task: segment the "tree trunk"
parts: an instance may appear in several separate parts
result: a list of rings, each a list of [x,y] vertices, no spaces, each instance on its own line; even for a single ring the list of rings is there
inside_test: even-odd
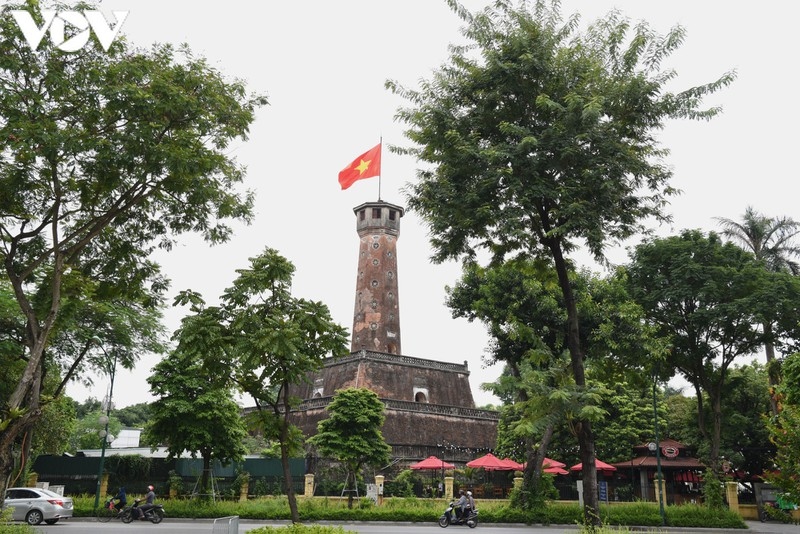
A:
[[[554,431],[554,424],[548,424],[543,433],[539,447],[534,450],[532,439],[528,440],[528,450],[526,456],[527,465],[524,474],[524,478],[523,487],[529,488],[534,492],[541,492],[540,482],[543,474],[544,467],[542,464],[548,450]],[[539,502],[538,495],[533,494],[529,496],[530,502],[525,502],[526,508],[530,509]]]
[[[764,344],[766,359],[766,368],[768,376],[769,392],[770,406],[773,415],[778,415],[780,410],[777,399],[775,388],[780,382],[778,373],[774,363],[775,359],[775,348],[772,341],[768,341]],[[772,333],[772,325],[766,322],[763,327],[766,339],[771,339]]]
[[[585,387],[584,355],[580,345],[580,327],[576,301],[569,278],[568,266],[558,242],[554,240],[547,243],[553,255],[555,267],[567,311],[568,326],[567,339],[567,344],[570,355],[573,374],[576,385],[580,388]],[[578,420],[576,426],[582,469],[584,512],[584,519],[587,523],[598,526],[602,523],[599,514],[599,503],[597,487],[597,477],[595,461],[595,445],[591,422],[587,420]]]
[[[0,434],[0,508],[4,500],[5,493],[14,470],[15,464],[13,451],[17,445],[19,437],[23,435],[31,430],[34,422],[39,418],[42,412],[38,409],[26,413],[21,416],[11,420],[7,427]]]
[[[34,423],[41,417],[40,396],[43,359],[41,353],[38,359],[39,365],[36,369],[26,375],[27,386],[23,385],[21,380],[15,391],[25,390],[27,394],[17,400],[12,397],[7,403],[5,420],[0,419],[2,423],[7,423],[4,429],[0,431],[0,506],[3,502],[6,490],[15,466],[13,452],[20,444],[19,439],[32,429]],[[21,415],[14,416],[13,410],[22,411]],[[27,368],[31,365],[29,360]]]
[[[208,491],[209,483],[209,476],[211,468],[211,461],[210,456],[207,452],[202,454],[203,466],[203,470],[201,475],[200,488],[200,494],[206,498],[210,492]]]
[[[288,394],[283,394],[283,411],[280,428],[280,447],[283,472],[292,523],[299,523],[299,513],[293,483],[289,461],[289,456],[290,424],[289,420],[290,406],[288,398]],[[284,384],[283,389],[284,392],[288,391],[288,385]]]
[[[722,472],[720,459],[721,439],[722,416],[721,393],[718,389],[708,393],[711,397],[710,401],[712,406],[712,429],[710,455],[710,460],[712,469],[717,476],[721,478],[723,474]]]

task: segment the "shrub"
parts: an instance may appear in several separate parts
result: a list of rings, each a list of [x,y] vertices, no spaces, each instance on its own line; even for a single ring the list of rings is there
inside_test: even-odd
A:
[[[347,509],[347,498],[325,497],[309,499],[298,498],[298,508],[301,521],[361,521],[435,523],[446,507],[447,501],[443,499],[384,498],[382,506],[376,506],[368,499],[361,498],[353,509]],[[164,505],[169,518],[206,518],[236,516],[247,519],[270,520],[291,520],[287,496],[257,498],[246,501],[202,501],[195,499],[173,499],[156,501]],[[549,525],[583,525],[582,511],[577,503],[552,502],[532,510],[510,507],[507,501],[479,499],[477,503],[480,523],[538,524]],[[712,509],[697,505],[665,506],[666,521],[669,526],[679,527],[728,528],[747,528],[738,515],[726,509]],[[661,526],[661,520],[658,503],[638,502],[613,505],[601,505],[600,516],[603,524],[651,527]],[[74,512],[75,517],[93,516],[94,495],[73,496],[75,505]]]
[[[345,533],[355,534],[355,531],[346,531],[341,527],[314,525],[293,524],[285,527],[273,527],[267,526],[247,531],[251,534],[347,534]]]
[[[34,534],[35,532],[33,528],[25,523],[13,523],[11,520],[11,509],[5,509],[0,511],[0,534]]]

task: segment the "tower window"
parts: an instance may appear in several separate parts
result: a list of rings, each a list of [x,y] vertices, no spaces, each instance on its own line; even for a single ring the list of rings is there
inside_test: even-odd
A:
[[[389,210],[389,219],[393,221],[396,219],[396,211],[394,210]]]
[[[372,211],[372,217],[373,219],[377,219],[381,218],[381,209],[379,208],[373,208]]]
[[[359,213],[359,218],[361,221],[365,220],[365,210],[360,210]]]

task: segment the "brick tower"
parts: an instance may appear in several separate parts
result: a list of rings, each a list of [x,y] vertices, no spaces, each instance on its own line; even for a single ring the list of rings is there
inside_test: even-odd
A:
[[[304,383],[291,385],[289,394],[304,400],[291,414],[291,420],[308,436],[315,435],[318,421],[327,417],[326,407],[331,401],[337,390],[353,387],[370,389],[376,393],[385,406],[384,440],[392,447],[392,455],[405,463],[443,453],[444,446],[448,447],[447,461],[464,462],[483,452],[495,448],[499,412],[476,409],[469,382],[469,365],[402,355],[401,348],[397,245],[404,208],[379,200],[362,204],[354,208],[359,244],[351,350],[350,355],[326,360],[322,369],[309,375]]]
[[[403,207],[379,201],[365,203],[353,209],[357,220],[357,232],[360,239],[352,336],[351,351],[367,350],[391,354],[402,354],[401,349],[399,299],[397,268],[397,241],[400,231],[400,220],[404,213]]]

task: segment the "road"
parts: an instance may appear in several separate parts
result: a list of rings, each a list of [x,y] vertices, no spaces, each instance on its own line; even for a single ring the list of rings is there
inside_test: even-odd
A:
[[[100,523],[90,519],[74,518],[51,526],[43,525],[36,527],[37,532],[44,534],[116,534],[124,532],[129,534],[133,530],[150,534],[187,534],[192,533],[227,534],[245,534],[250,530],[263,526],[283,526],[289,524],[284,521],[264,521],[240,520],[238,532],[230,533],[218,523],[217,530],[213,530],[213,521],[209,519],[165,519],[160,525],[154,525],[148,522],[135,522],[129,525],[116,521],[108,523]],[[772,522],[764,523],[747,520],[748,530],[703,529],[667,527],[663,531],[653,528],[632,527],[630,532],[640,532],[672,534],[800,534],[800,526],[780,524]],[[332,523],[320,522],[320,524],[341,525],[345,531],[352,531],[361,534],[429,534],[444,533],[436,523],[425,524],[409,523]],[[475,531],[479,531],[483,534],[519,534],[523,532],[537,534],[576,534],[578,527],[569,525],[541,526],[480,524]],[[447,529],[448,533],[468,532],[469,528],[461,526],[452,526]]]

